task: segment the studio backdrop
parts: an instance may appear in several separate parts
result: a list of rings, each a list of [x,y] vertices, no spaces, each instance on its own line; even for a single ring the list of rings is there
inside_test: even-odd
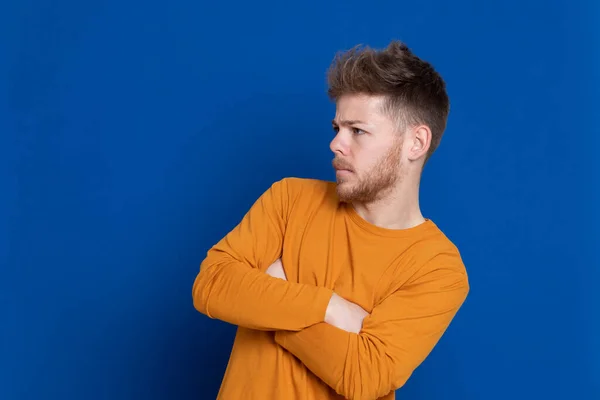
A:
[[[329,146],[334,108],[326,96],[325,72],[336,52],[361,44],[382,48],[395,38],[406,42],[417,55],[431,62],[446,80],[451,101],[450,119],[440,147],[425,169],[421,191],[422,212],[437,223],[460,249],[470,276],[471,294],[441,341],[398,394],[399,400],[600,399],[598,208],[598,95],[600,87],[598,5],[588,2],[513,0],[490,3],[467,1],[337,1],[309,2],[106,1],[100,2],[31,0],[6,2],[0,7],[0,275],[0,400],[135,399],[215,399],[235,335],[235,327],[200,315],[193,307],[190,289],[206,251],[231,229],[268,185],[286,176],[334,179]]]

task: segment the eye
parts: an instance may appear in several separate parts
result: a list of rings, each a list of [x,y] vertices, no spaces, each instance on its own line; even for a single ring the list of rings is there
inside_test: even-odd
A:
[[[365,133],[367,133],[362,130],[358,128],[353,127],[352,130],[355,135],[360,135]]]
[[[337,134],[339,131],[339,127],[334,125],[335,126],[332,126],[333,131]]]

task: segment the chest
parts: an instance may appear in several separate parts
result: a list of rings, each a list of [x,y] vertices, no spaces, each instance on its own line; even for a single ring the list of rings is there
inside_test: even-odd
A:
[[[322,286],[332,289],[339,295],[359,305],[369,312],[383,298],[387,295],[392,280],[397,282],[397,275],[401,274],[407,253],[407,243],[399,239],[377,236],[363,230],[342,214],[332,214],[321,215],[317,214],[298,222],[292,227],[295,234],[285,238],[282,261],[288,280],[296,282]]]

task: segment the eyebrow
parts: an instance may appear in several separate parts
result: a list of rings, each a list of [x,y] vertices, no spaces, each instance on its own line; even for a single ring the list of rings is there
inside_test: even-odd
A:
[[[350,125],[361,124],[366,125],[366,123],[362,121],[358,120],[343,120],[339,122],[339,124],[334,120],[332,120],[332,125],[346,125],[346,126]]]

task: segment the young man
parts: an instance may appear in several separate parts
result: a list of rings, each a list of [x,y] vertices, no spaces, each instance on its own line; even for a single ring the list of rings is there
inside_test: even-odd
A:
[[[393,42],[385,49],[355,48],[336,57],[328,73],[329,95],[337,103],[333,125],[335,136],[331,143],[336,182],[291,178],[276,182],[260,197],[236,227],[208,251],[193,285],[193,304],[200,313],[239,326],[219,395],[219,399],[242,399],[394,399],[394,391],[402,386],[435,346],[468,295],[469,283],[459,251],[432,221],[420,214],[419,187],[423,165],[440,143],[450,107],[443,80],[429,64],[417,58],[403,43]]]

